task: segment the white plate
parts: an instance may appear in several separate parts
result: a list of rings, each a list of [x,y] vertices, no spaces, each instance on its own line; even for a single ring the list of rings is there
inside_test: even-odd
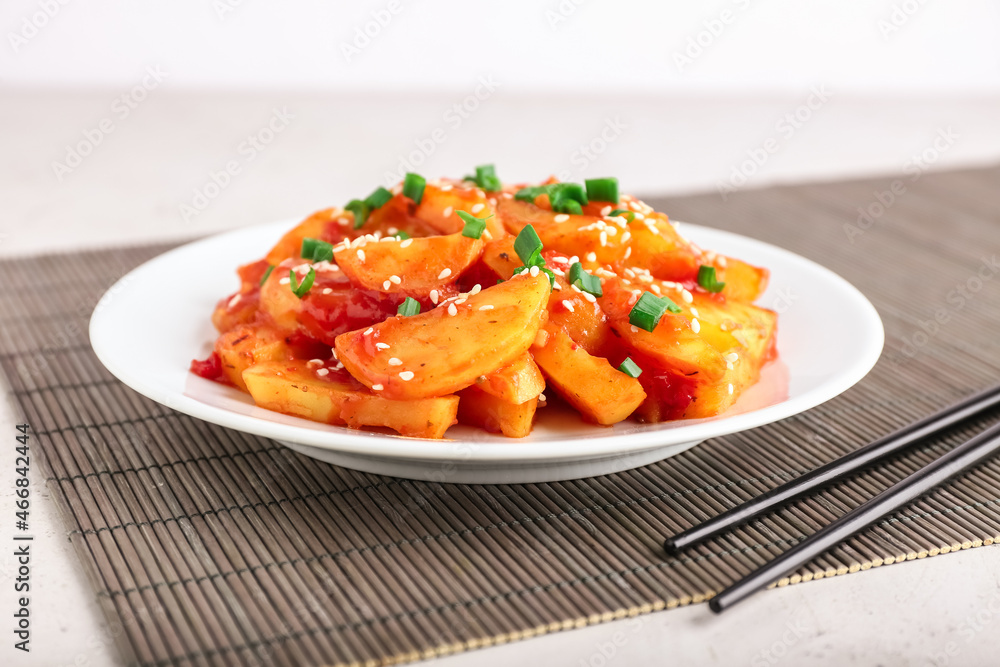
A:
[[[90,324],[90,338],[97,356],[114,375],[133,389],[166,406],[219,425],[279,440],[297,451],[331,463],[379,474],[454,483],[518,483],[572,479],[630,469],[672,456],[708,438],[752,428],[794,415],[835,397],[862,379],[878,359],[883,345],[883,328],[875,308],[852,285],[823,267],[780,248],[723,231],[681,223],[681,233],[703,247],[771,269],[771,284],[758,303],[780,312],[778,334],[779,361],[766,366],[761,382],[741,397],[732,410],[715,418],[657,424],[621,423],[613,427],[590,426],[568,411],[543,410],[532,434],[517,441],[459,425],[449,430],[447,440],[414,439],[320,424],[258,408],[245,393],[189,374],[189,361],[209,355],[216,335],[209,319],[217,299],[237,289],[236,266],[259,259],[294,221],[286,221],[222,234],[172,250],[140,266],[116,283],[98,303]]]

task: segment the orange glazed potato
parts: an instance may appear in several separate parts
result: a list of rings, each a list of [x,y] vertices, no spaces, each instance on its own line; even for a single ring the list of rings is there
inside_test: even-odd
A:
[[[244,371],[243,379],[256,404],[264,408],[328,424],[345,424],[353,428],[372,426],[390,428],[405,436],[431,438],[442,438],[447,428],[456,423],[458,396],[449,396],[411,401],[394,401],[371,393],[345,373],[328,372],[323,376],[316,374],[320,369],[301,361],[259,363]]]
[[[232,384],[246,392],[247,388],[242,378],[243,372],[248,368],[263,361],[276,361],[290,358],[290,351],[284,337],[273,329],[248,325],[241,325],[223,334],[216,340],[215,351],[219,356],[223,372]]]
[[[458,419],[460,423],[476,426],[495,433],[501,433],[508,437],[520,438],[528,435],[531,430],[539,399],[536,397],[522,403],[516,404],[486,393],[475,386],[471,386],[459,392]]]
[[[545,383],[540,370],[529,353],[525,353],[517,358],[514,362],[476,380],[476,386],[484,392],[511,403],[520,404],[537,397],[545,389]]]
[[[549,325],[545,328],[549,336],[544,346],[533,346],[532,352],[545,375],[562,397],[581,413],[586,420],[605,425],[610,425],[626,419],[642,403],[646,396],[639,381],[612,367],[606,359],[589,355],[581,346],[574,343],[564,331]]]
[[[445,236],[438,236],[389,241],[372,242],[349,248],[338,245],[334,252],[334,260],[356,286],[389,293],[425,296],[432,290],[451,284],[474,263],[480,258],[484,244],[481,239],[473,239],[458,233]]]
[[[549,280],[542,272],[534,276],[525,273],[510,280],[472,295],[442,303],[435,309],[411,317],[396,316],[367,329],[348,332],[337,337],[335,343],[338,358],[353,376],[365,385],[389,398],[404,400],[446,395],[473,384],[479,376],[486,375],[512,362],[529,348],[545,315],[544,307],[550,290]]]

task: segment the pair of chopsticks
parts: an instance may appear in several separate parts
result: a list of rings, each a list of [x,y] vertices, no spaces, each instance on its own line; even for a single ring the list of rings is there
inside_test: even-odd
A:
[[[791,549],[730,586],[709,601],[710,610],[718,614],[797,569],[844,540],[952,477],[1000,451],[1000,423],[960,445],[804,540]],[[743,523],[811,490],[901,450],[914,443],[1000,404],[1000,385],[979,393],[888,435],[714,518],[665,540],[664,547],[668,553],[674,553]]]

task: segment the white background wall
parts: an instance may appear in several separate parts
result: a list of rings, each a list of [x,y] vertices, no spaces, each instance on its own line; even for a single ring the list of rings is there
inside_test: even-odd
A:
[[[480,75],[492,74],[511,91],[663,92],[712,91],[755,93],[800,90],[820,80],[840,92],[901,93],[1000,91],[1000,2],[990,0],[882,0],[846,3],[842,0],[711,0],[707,2],[660,2],[644,0],[371,0],[359,2],[232,0],[173,0],[166,2],[112,0],[5,0],[0,21],[4,39],[0,54],[2,83],[39,86],[121,86],[133,83],[147,65],[158,64],[170,72],[174,87],[344,90],[465,89]],[[350,59],[343,53],[376,12],[392,18]],[[676,57],[699,39],[704,46],[691,49],[692,62],[680,67]]]

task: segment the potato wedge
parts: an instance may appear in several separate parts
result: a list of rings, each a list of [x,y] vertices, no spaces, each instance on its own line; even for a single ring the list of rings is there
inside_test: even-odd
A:
[[[219,336],[215,345],[215,350],[219,355],[222,369],[227,378],[238,388],[247,392],[247,387],[242,378],[243,373],[247,368],[264,361],[284,360],[290,358],[290,351],[284,337],[273,329],[248,325],[241,325]]]
[[[359,247],[346,249],[339,245],[333,254],[336,262],[354,284],[366,289],[417,296],[426,296],[434,289],[440,289],[453,283],[464,272],[480,258],[484,244],[484,240],[470,238],[458,233],[445,236],[436,236],[397,241],[372,242]]]
[[[518,405],[487,393],[474,385],[459,392],[458,419],[460,423],[479,427],[491,432],[500,433],[508,437],[521,438],[530,434],[538,402],[537,396]]]
[[[346,398],[342,406],[341,416],[351,428],[374,427],[385,427],[396,431],[402,436],[438,439],[442,438],[449,427],[457,423],[457,413],[459,406],[459,397],[454,395],[402,401],[388,399],[384,397],[367,393],[356,393]]]
[[[550,290],[548,278],[542,272],[535,276],[526,273],[467,297],[463,303],[445,302],[433,310],[410,317],[395,316],[364,330],[359,329],[337,336],[335,343],[338,358],[356,379],[388,398],[404,400],[446,395],[473,384],[476,379],[511,363],[529,348],[545,315],[544,307]]]
[[[394,401],[371,393],[345,373],[331,373],[321,378],[305,361],[265,362],[253,366],[244,371],[244,381],[256,404],[263,408],[333,425],[347,425],[353,428],[369,426],[389,428],[409,437],[442,438],[448,427],[455,423],[459,399],[456,395],[413,401]]]
[[[450,184],[447,190],[442,190],[441,186],[427,184],[421,202],[416,208],[415,217],[425,222],[440,234],[451,234],[461,232],[465,224],[458,215],[456,211],[464,211],[478,218],[487,218],[485,239],[498,239],[506,234],[503,225],[497,217],[490,197],[470,183]]]
[[[689,312],[685,315],[666,312],[652,332],[632,326],[629,317],[635,298],[631,290],[616,279],[604,280],[604,296],[598,300],[609,318],[611,326],[626,348],[644,354],[653,360],[659,369],[675,371],[683,375],[700,374],[703,379],[714,381],[720,380],[726,369],[722,353],[698,333],[693,330]]]
[[[545,382],[540,370],[529,353],[524,353],[513,362],[487,375],[477,379],[475,386],[484,392],[507,402],[518,405],[537,397],[545,389]]]
[[[639,381],[613,368],[606,359],[590,355],[583,347],[578,345],[562,330],[550,324],[545,329],[549,336],[545,345],[532,347],[532,353],[546,377],[559,394],[581,413],[584,419],[603,425],[610,425],[626,419],[643,401],[646,395]]]
[[[339,213],[339,209],[329,208],[315,212],[285,234],[269,252],[265,258],[268,264],[275,266],[287,259],[300,257],[301,246],[304,238],[320,238],[324,236],[324,231],[330,223],[336,219],[334,214]]]

